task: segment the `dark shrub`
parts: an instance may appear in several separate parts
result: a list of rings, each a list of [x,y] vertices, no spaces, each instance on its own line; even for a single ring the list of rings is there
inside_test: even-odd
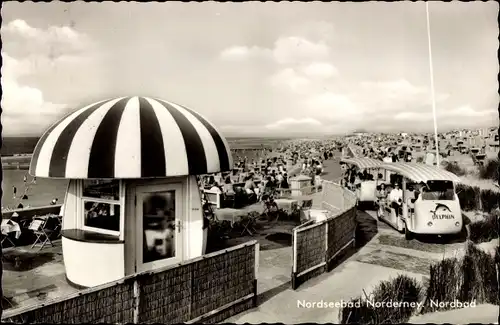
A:
[[[470,223],[469,228],[469,238],[472,242],[476,243],[487,242],[499,237],[498,230],[499,232],[499,226],[500,220],[497,212],[489,215],[483,220],[478,221]]]
[[[495,265],[495,258],[489,254],[478,248],[470,242],[467,247],[467,251],[463,261],[462,269],[463,269],[466,276],[463,283],[461,293],[459,300],[464,301],[471,301],[475,300],[479,303],[483,303],[498,304],[498,287],[496,270]]]
[[[346,306],[340,310],[340,324],[376,324],[378,323],[375,309],[367,305],[366,301],[358,297],[350,301],[353,306]]]
[[[485,303],[498,304],[498,283],[495,265],[495,258],[478,248],[470,242],[468,242],[465,255],[462,259],[446,259],[430,267],[430,277],[426,303],[422,311],[424,313],[450,309],[449,306],[442,307],[431,305],[429,301],[446,301],[451,302],[456,300],[462,302],[469,302],[476,301],[477,304]]]
[[[396,324],[408,321],[414,313],[416,309],[416,303],[421,301],[422,296],[421,294],[422,290],[421,286],[416,280],[405,275],[399,275],[398,277],[387,281],[382,281],[374,290],[370,297],[366,299],[358,298],[351,300],[352,306],[348,306],[340,310],[341,324]],[[402,303],[415,304],[415,306],[408,305],[400,307],[388,306],[374,306],[373,303],[381,303],[390,301]],[[370,298],[371,304],[366,300]],[[354,306],[355,302],[359,306]]]
[[[461,284],[461,280],[459,276],[459,261],[455,258],[450,258],[448,259],[444,259],[438,263],[434,264],[430,266],[430,274],[429,283],[426,296],[427,300],[422,310],[422,313],[434,312],[437,308],[429,303],[429,301],[451,301],[458,296]]]
[[[457,162],[447,162],[445,166],[444,165],[444,169],[458,176],[462,176],[467,174],[466,170],[460,166]]]
[[[421,297],[422,290],[421,286],[416,279],[404,275],[400,275],[393,280],[381,282],[372,294],[374,302],[392,301],[403,302],[414,304],[421,301],[422,295]],[[417,307],[405,306],[396,308],[392,307],[382,307],[376,309],[379,323],[393,324],[407,322],[415,311]]]
[[[499,207],[500,194],[496,191],[488,190],[482,190],[480,193],[481,206],[481,210],[489,213],[493,210]]]
[[[490,179],[494,181],[498,181],[499,177],[498,173],[499,167],[499,162],[498,157],[497,159],[489,160],[482,166],[480,166],[479,170],[479,174],[480,178],[485,179]]]
[[[472,187],[467,185],[462,184],[458,184],[456,189],[459,199],[461,208],[465,211],[469,211],[478,210],[478,206],[479,198],[476,194],[480,192],[480,189],[476,187]]]

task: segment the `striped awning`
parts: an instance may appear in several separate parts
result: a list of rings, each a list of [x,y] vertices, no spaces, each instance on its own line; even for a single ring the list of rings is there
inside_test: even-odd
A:
[[[416,182],[426,182],[430,180],[446,180],[456,182],[461,182],[460,178],[456,175],[443,169],[439,168],[440,167],[425,164],[413,163],[401,163],[383,163],[381,167],[384,169],[397,173]]]
[[[52,126],[43,134],[36,147],[31,161],[30,172],[31,176],[78,179],[113,178],[119,179],[180,176],[206,174],[232,170],[233,163],[228,143],[212,124],[196,112],[183,106],[162,100],[143,97],[122,97],[92,104],[71,113]]]
[[[342,163],[358,166],[357,167],[362,170],[365,169],[371,169],[380,168],[383,162],[375,159],[369,158],[363,157],[365,158],[345,158],[340,161]]]

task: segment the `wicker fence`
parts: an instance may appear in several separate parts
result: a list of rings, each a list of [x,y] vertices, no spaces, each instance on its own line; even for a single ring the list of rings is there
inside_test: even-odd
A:
[[[332,182],[323,181],[323,193],[322,208],[331,212],[332,216],[321,222],[314,223],[310,221],[297,227],[293,231],[293,255],[292,288],[295,289],[304,282],[325,272],[329,271],[331,265],[346,249],[354,244],[356,224],[356,199],[353,193]]]
[[[73,295],[41,305],[19,310],[4,312],[2,322],[31,323],[159,323],[165,324],[202,322],[217,323],[233,315],[256,306],[258,257],[259,246],[256,240],[200,257],[171,267],[126,277],[119,281],[88,289]]]

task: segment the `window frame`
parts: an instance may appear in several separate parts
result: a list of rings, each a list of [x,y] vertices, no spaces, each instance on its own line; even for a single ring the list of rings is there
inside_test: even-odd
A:
[[[125,200],[124,196],[125,196],[124,184],[122,180],[118,180],[118,186],[119,190],[118,195],[118,200],[106,199],[83,196],[84,188],[84,182],[88,179],[81,179],[78,186],[79,192],[78,198],[79,198],[79,210],[78,216],[80,220],[79,224],[81,230],[108,235],[118,237],[122,240],[123,239],[124,219]],[[118,205],[120,210],[119,230],[117,231],[94,227],[86,226],[85,223],[85,202],[90,202],[103,203],[113,205]],[[107,179],[98,179],[101,180],[109,180]]]

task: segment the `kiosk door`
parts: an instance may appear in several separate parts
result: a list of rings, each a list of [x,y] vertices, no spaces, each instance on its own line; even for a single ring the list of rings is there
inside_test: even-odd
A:
[[[136,242],[137,272],[155,269],[181,262],[183,257],[183,223],[182,225],[183,206],[182,193],[183,187],[181,183],[149,186],[138,186],[136,192],[136,232],[137,230]]]

